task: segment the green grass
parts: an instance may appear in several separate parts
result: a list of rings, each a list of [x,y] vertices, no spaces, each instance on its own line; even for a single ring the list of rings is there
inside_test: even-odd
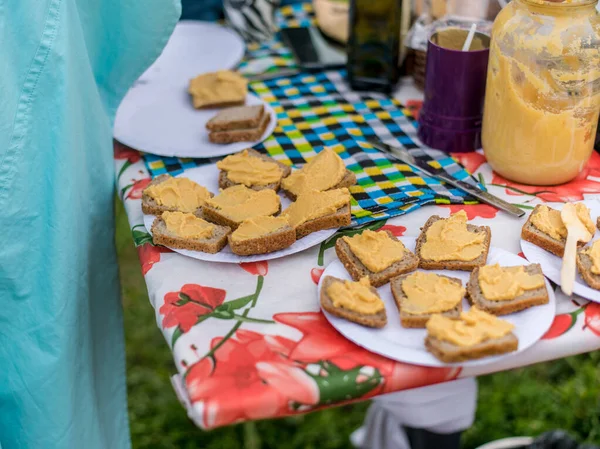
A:
[[[146,289],[124,211],[120,203],[117,210],[117,241],[121,273],[126,333],[130,427],[134,449],[274,449],[283,446],[292,449],[329,449],[349,447],[348,435],[361,424],[368,403],[331,409],[297,417],[239,425],[207,432],[197,429],[189,419],[175,396],[169,380],[175,369],[168,347],[155,323],[155,314],[148,301]],[[564,428],[581,439],[596,443],[600,441],[600,353],[597,352],[480,378],[479,404],[476,423],[464,436],[464,447],[470,449],[494,439],[518,435],[535,435],[554,428]]]

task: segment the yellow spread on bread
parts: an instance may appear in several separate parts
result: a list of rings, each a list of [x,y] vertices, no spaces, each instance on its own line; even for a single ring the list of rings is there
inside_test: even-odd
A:
[[[560,240],[566,239],[567,233],[567,229],[565,226],[561,217],[561,212],[545,205],[541,205],[537,209],[536,213],[532,214],[530,221],[535,228],[555,239]],[[576,203],[575,208],[577,212],[577,216],[589,232],[593,235],[595,232],[595,226],[591,219],[589,209],[582,203]]]
[[[350,194],[347,188],[342,188],[321,192],[317,191],[307,192],[299,196],[295,202],[282,212],[282,216],[287,216],[290,226],[296,227],[310,220],[334,213],[339,209],[350,203]]]
[[[454,309],[462,300],[465,294],[465,290],[461,283],[454,282],[446,277],[441,276],[433,273],[415,272],[405,278],[402,282],[401,287],[405,296],[402,300],[402,311],[416,315],[422,315],[445,312]]]
[[[233,182],[239,184],[243,184],[249,187],[254,186],[263,186],[279,182],[283,176],[283,172],[277,163],[267,161],[259,157],[252,156],[246,149],[240,153],[229,156],[217,163],[217,168],[227,173],[227,177]]]
[[[330,283],[327,288],[326,292],[335,307],[342,308],[366,315],[373,315],[385,309],[384,304],[380,297],[371,289],[369,278],[365,277],[357,282],[336,280]]]
[[[594,274],[600,275],[600,240],[595,240],[590,246],[583,250],[584,254],[588,255],[591,259],[592,262],[591,271]]]
[[[149,187],[144,190],[144,193],[151,197],[158,205],[176,209],[183,212],[195,212],[198,208],[203,206],[208,198],[210,198],[210,194],[208,190],[187,178],[178,178],[170,178],[163,182]]]
[[[534,290],[545,286],[544,278],[542,274],[531,274],[527,273],[524,266],[506,267],[502,267],[498,264],[482,266],[479,270],[478,277],[479,285],[484,297],[488,300],[497,301],[512,300],[530,290]]]
[[[282,187],[297,196],[308,191],[324,191],[332,188],[341,182],[346,173],[346,168],[342,160],[335,151],[329,148],[324,148],[322,151],[299,170],[293,172],[282,181]]]
[[[393,264],[403,259],[406,250],[402,242],[391,238],[386,232],[377,232],[370,230],[366,230],[359,234],[350,237],[346,236],[341,239],[348,244],[352,252],[369,271],[376,273],[381,272]]]
[[[286,217],[261,216],[244,220],[236,230],[231,235],[232,240],[236,242],[257,238],[270,234],[283,228],[288,225],[288,221]]]
[[[514,329],[514,325],[493,315],[480,310],[476,307],[472,307],[468,312],[462,312],[459,319],[452,319],[439,314],[434,315],[427,321],[426,328],[429,336],[463,347],[470,347],[488,340],[501,338],[509,334]]]
[[[168,231],[182,238],[199,239],[207,239],[212,237],[215,227],[214,225],[190,213],[174,212],[164,211],[161,216],[165,224]]]
[[[280,208],[280,198],[273,190],[269,189],[259,191],[255,191],[242,185],[236,185],[223,190],[220,194],[206,201],[206,204],[216,209],[223,215],[236,222],[241,222],[245,220],[261,216],[265,216],[272,215],[278,212]]]
[[[446,219],[439,220],[435,222],[427,229],[425,242],[421,246],[420,256],[424,259],[436,261],[472,261],[481,255],[485,249],[484,242],[486,238],[486,234],[482,232],[473,232],[467,229],[467,216],[464,211],[460,211]]]
[[[222,103],[233,103],[244,102],[248,92],[247,81],[243,76],[235,72],[226,70],[203,74],[190,80],[188,91],[192,96],[193,104],[195,108],[199,108],[210,105],[214,105]]]

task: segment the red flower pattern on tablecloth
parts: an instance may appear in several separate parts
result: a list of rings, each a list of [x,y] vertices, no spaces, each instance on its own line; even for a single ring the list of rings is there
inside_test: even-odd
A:
[[[556,338],[562,335],[568,331],[572,327],[574,319],[577,319],[570,314],[562,314],[556,316],[550,328],[542,338],[548,340]]]
[[[313,281],[317,286],[323,274],[325,268],[317,267],[310,270],[312,271],[310,272],[312,281]]]
[[[394,236],[398,237],[403,236],[407,229],[407,228],[403,226],[389,225],[385,225],[378,230],[379,231],[390,231]]]
[[[370,352],[361,348],[340,335],[328,322],[321,312],[309,312],[305,313],[283,313],[277,314],[273,317],[275,321],[294,327],[303,333],[302,339],[296,343],[289,355],[291,359],[304,363],[317,363],[321,361],[326,361],[335,365],[342,370],[348,370],[361,366],[370,366],[376,368],[385,379],[383,386],[372,390],[366,397],[373,396],[377,394],[412,388],[454,379],[460,374],[460,369],[444,368],[432,368],[406,364],[394,361]]]
[[[493,218],[497,215],[498,211],[497,209],[493,207],[486,204],[478,204],[474,205],[441,205],[441,207],[449,208],[451,215],[461,210],[465,211],[469,220],[479,217],[488,219]]]
[[[591,330],[595,335],[600,336],[600,304],[594,302],[587,305],[585,309],[585,322],[584,328]]]
[[[242,419],[253,420],[267,418],[289,413],[291,402],[308,405],[318,404],[319,394],[317,383],[299,365],[286,358],[296,342],[282,337],[267,336],[246,330],[237,330],[235,337],[222,342],[221,338],[213,339],[211,348],[223,343],[214,353],[214,366],[210,358],[204,358],[190,368],[186,377],[187,388],[192,402],[203,402],[203,415],[205,426],[209,428],[230,424]]]
[[[418,120],[421,108],[422,108],[423,102],[424,101],[418,100],[407,100],[405,105],[409,110],[413,117]]]
[[[214,309],[222,304],[226,295],[226,290],[193,284],[185,284],[179,292],[170,292],[165,295],[164,300],[164,304],[160,307],[159,311],[163,316],[162,324],[164,328],[179,326],[182,332],[188,332],[197,322],[199,317],[211,313]]]
[[[249,273],[253,275],[260,276],[266,276],[268,272],[268,261],[260,261],[256,262],[240,263],[239,266]]]
[[[149,185],[152,180],[151,178],[145,178],[140,180],[135,181],[131,189],[128,193],[126,197],[128,199],[141,199],[143,190]]]
[[[455,158],[462,165],[472,174],[478,170],[480,166],[486,163],[486,159],[484,155],[478,152],[471,152],[467,153],[451,153],[451,156]]]
[[[581,173],[572,181],[568,183],[556,186],[531,186],[515,183],[507,180],[494,172],[492,183],[508,187],[506,190],[506,194],[518,196],[523,195],[514,189],[528,193],[548,202],[559,202],[576,201],[584,199],[584,194],[600,193],[600,182],[587,178],[589,177],[600,178],[600,155],[594,151],[589,161]]]
[[[138,254],[142,268],[143,275],[146,275],[148,273],[155,263],[159,262],[161,257],[161,253],[172,252],[172,250],[162,246],[155,246],[150,243],[146,243],[137,247]]]
[[[127,160],[131,163],[135,163],[141,159],[141,156],[139,152],[115,140],[113,144],[114,154],[114,158],[118,160]]]

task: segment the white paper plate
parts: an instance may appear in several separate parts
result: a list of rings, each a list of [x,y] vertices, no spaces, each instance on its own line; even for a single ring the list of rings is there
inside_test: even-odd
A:
[[[220,253],[212,254],[195,251],[171,248],[172,250],[186,256],[201,260],[216,262],[231,263],[237,263],[252,262],[275,259],[291,255],[312,247],[321,243],[333,235],[338,229],[329,229],[310,234],[296,242],[288,248],[268,254],[248,256],[240,256],[232,253],[228,245]],[[179,176],[188,178],[199,184],[204,186],[210,191],[215,194],[219,192],[218,183],[218,175],[219,171],[215,164],[211,164],[188,170]],[[151,233],[151,227],[156,216],[144,214],[144,224],[147,230]],[[283,210],[291,203],[285,196],[280,195]]]
[[[205,109],[197,110],[193,108],[190,97],[185,87],[163,86],[159,84],[151,83],[132,87],[118,109],[114,129],[114,137],[124,144],[141,151],[158,155],[197,158],[204,158],[222,156],[238,152],[246,148],[251,147],[265,140],[273,131],[277,122],[277,115],[270,106],[252,94],[248,94],[245,105],[254,105],[263,104],[271,119],[267,128],[259,140],[251,142],[238,142],[226,145],[210,143],[205,125],[220,109]]]
[[[520,244],[525,257],[532,263],[539,263],[545,275],[556,284],[561,285],[561,277],[560,273],[562,265],[562,259],[559,257],[531,243],[521,239]],[[600,292],[589,287],[577,271],[573,292],[582,297],[596,302],[600,302]],[[593,223],[596,223],[597,217],[600,216],[600,202],[593,200],[580,201],[590,209],[590,213]],[[550,207],[561,211],[564,203],[545,203]],[[596,240],[600,237],[600,233],[597,229],[592,241]]]
[[[425,329],[407,329],[400,325],[399,313],[391,292],[389,283],[377,289],[385,304],[388,324],[382,329],[372,329],[334,316],[323,311],[330,323],[343,335],[356,344],[373,352],[398,361],[419,365],[439,367],[449,365],[440,361],[427,351],[424,344],[426,333]],[[491,357],[460,363],[455,365],[469,366],[490,364],[504,358],[513,356],[529,347],[539,340],[550,327],[555,316],[555,296],[550,284],[547,280],[546,284],[549,294],[549,303],[512,314],[500,317],[516,325],[514,332],[520,341],[518,351],[504,355]],[[511,266],[528,264],[523,258],[498,248],[492,247],[489,253],[487,263],[492,264],[498,263],[503,266]],[[322,282],[327,275],[342,279],[352,280],[340,260],[335,260],[324,270],[318,289],[320,294]],[[470,272],[445,270],[432,272],[461,279],[466,287]],[[410,251],[414,250],[416,238],[408,237],[399,238]],[[463,299],[463,310],[468,310],[470,307],[467,301]]]
[[[245,45],[243,39],[231,29],[211,22],[195,21],[180,21],[176,26],[163,51],[159,57],[137,81],[143,83],[158,83],[185,87],[190,79],[202,73],[234,68],[243,58],[245,51]]]

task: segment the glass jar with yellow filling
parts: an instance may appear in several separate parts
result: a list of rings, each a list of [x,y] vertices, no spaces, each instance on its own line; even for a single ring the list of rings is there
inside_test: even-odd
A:
[[[590,157],[593,148],[600,109],[600,18],[595,8],[598,0],[513,0],[497,17],[493,27],[484,111],[482,142],[484,153],[491,167],[502,176],[520,183],[538,185],[555,185],[570,181],[580,173]]]

